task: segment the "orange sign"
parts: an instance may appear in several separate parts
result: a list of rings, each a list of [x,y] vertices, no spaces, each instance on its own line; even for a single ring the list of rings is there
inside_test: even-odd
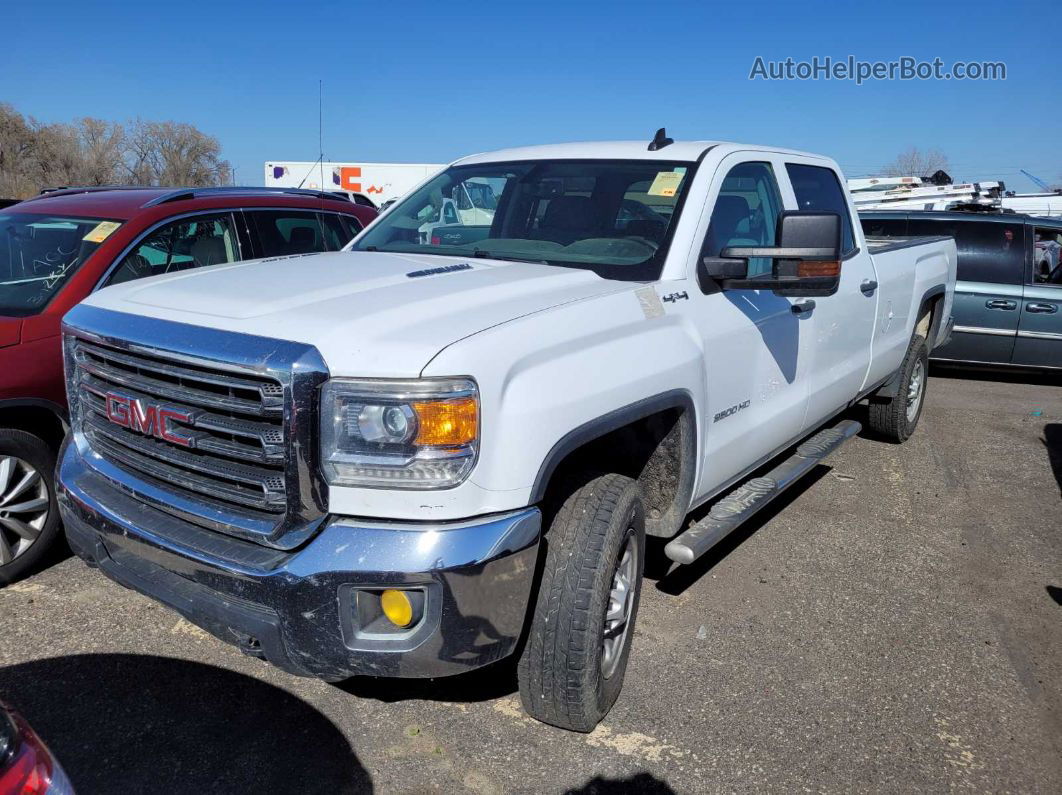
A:
[[[361,176],[361,167],[341,167],[340,171],[341,187],[345,190],[361,193],[362,187],[360,180]]]

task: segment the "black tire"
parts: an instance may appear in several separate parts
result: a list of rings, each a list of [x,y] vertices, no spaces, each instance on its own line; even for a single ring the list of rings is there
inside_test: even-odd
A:
[[[543,573],[528,636],[517,666],[521,700],[527,713],[543,722],[574,731],[590,732],[608,712],[620,693],[630,651],[640,595],[645,551],[644,505],[638,482],[622,475],[608,474],[595,477],[573,491],[564,501],[552,521],[544,542],[547,546]],[[629,585],[624,603],[625,629],[619,639],[614,628],[610,635],[610,653],[604,651],[606,617],[617,571],[622,561]],[[628,549],[636,557],[633,562],[626,559]]]
[[[924,405],[928,373],[928,348],[925,339],[919,335],[914,335],[900,369],[900,379],[895,396],[887,398],[872,396],[869,407],[869,425],[872,431],[883,439],[896,443],[902,443],[912,435],[916,427]],[[919,379],[916,402],[911,404],[912,389],[915,379]]]
[[[55,496],[54,473],[56,462],[56,454],[43,440],[31,434],[20,430],[0,429],[0,467],[5,459],[18,460],[31,466],[38,474],[45,487],[48,502],[47,513],[35,536],[22,552],[14,555],[15,545],[23,542],[13,540],[22,538],[0,520],[0,544],[6,548],[0,550],[0,560],[11,558],[8,562],[0,564],[0,585],[6,585],[23,576],[37,564],[53,545],[60,531],[60,520]],[[8,475],[0,493],[0,504],[10,495],[12,504],[24,506],[30,498],[23,499],[34,487],[29,488],[16,497],[14,492],[18,484],[12,475]],[[0,508],[0,519],[6,518],[17,520],[24,526],[29,515],[24,513],[5,514]],[[20,465],[19,472],[25,474]]]

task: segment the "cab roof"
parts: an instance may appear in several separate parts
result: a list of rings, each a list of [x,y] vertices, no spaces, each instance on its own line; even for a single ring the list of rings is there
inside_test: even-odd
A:
[[[718,147],[731,151],[760,151],[823,158],[821,155],[776,147],[720,141],[676,141],[653,150],[649,150],[649,140],[633,141],[613,141],[579,142],[512,148],[472,155],[455,161],[454,165],[532,160],[569,159],[595,159],[683,161],[690,162],[696,161],[709,150]]]

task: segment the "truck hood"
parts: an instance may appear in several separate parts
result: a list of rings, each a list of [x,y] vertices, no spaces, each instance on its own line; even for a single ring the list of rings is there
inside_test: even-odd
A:
[[[105,309],[218,329],[312,344],[318,349],[334,375],[415,377],[439,350],[458,340],[499,324],[562,304],[632,288],[632,284],[602,279],[592,272],[533,263],[370,252],[337,252],[263,259],[187,271],[135,281],[98,291],[83,303]]]

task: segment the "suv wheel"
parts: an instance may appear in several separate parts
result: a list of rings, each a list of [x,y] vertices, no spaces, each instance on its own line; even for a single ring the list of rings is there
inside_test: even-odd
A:
[[[59,519],[55,496],[53,473],[55,465],[55,454],[43,440],[24,431],[0,429],[0,585],[11,582],[24,574],[37,563],[54,541],[59,531]]]
[[[631,647],[640,595],[645,547],[643,498],[638,482],[616,473],[594,478],[568,496],[554,518],[545,539],[547,554],[533,618],[518,667],[521,700],[527,713],[541,721],[575,731],[590,732],[607,713],[619,695]]]

